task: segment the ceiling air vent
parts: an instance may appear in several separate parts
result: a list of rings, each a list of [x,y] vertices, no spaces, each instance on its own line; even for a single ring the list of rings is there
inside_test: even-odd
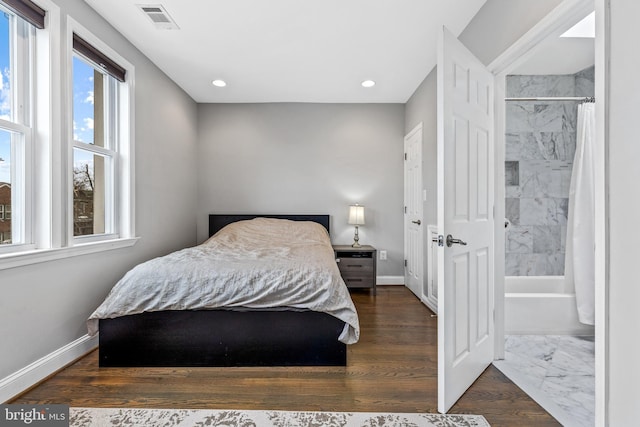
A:
[[[152,5],[148,4],[142,5],[136,5],[152,22],[156,28],[161,29],[179,29],[178,25],[174,21],[167,12],[162,5],[156,4]]]

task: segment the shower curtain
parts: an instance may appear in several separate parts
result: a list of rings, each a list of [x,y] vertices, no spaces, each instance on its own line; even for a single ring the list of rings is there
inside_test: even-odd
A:
[[[565,255],[565,278],[569,289],[575,288],[576,299],[579,321],[584,324],[595,325],[595,277],[594,273],[595,257],[594,241],[595,227],[594,214],[595,216],[594,178],[595,160],[593,156],[595,139],[595,103],[585,103],[578,106],[578,111],[576,141],[576,150],[573,165],[570,187]]]

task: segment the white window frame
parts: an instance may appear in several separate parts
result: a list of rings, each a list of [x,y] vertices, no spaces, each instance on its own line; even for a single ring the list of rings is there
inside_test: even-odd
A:
[[[113,199],[114,203],[113,218],[105,218],[105,223],[109,220],[112,224],[113,229],[110,233],[73,237],[73,198],[71,192],[71,181],[67,189],[67,210],[69,214],[67,220],[67,238],[70,246],[80,246],[103,241],[134,238],[135,234],[134,183],[134,163],[133,159],[134,123],[133,117],[134,107],[134,93],[135,69],[133,65],[96,36],[76,21],[68,16],[67,34],[68,60],[67,64],[68,70],[72,70],[73,46],[73,34],[76,34],[107,56],[127,70],[126,82],[116,82],[114,89],[118,105],[108,105],[108,115],[117,117],[112,128],[105,127],[107,133],[106,138],[110,138],[116,153],[111,166],[113,170]],[[73,141],[73,101],[69,97],[67,112],[68,116],[67,125],[67,141],[71,141],[67,153],[67,160],[68,168],[67,179],[72,179],[73,148],[75,147],[91,151],[104,155],[113,155],[111,150],[103,152],[103,148],[95,146],[87,147],[88,144]],[[68,97],[73,95],[73,77],[70,71],[67,76]]]
[[[32,0],[47,11],[45,29],[36,30],[35,48],[36,54],[34,104],[32,109],[35,128],[29,145],[33,147],[32,175],[31,180],[33,188],[27,199],[31,203],[32,245],[9,252],[0,252],[0,270],[133,246],[138,240],[135,234],[135,221],[134,120],[135,69],[133,65],[69,16],[65,16],[65,26],[58,6],[51,0]],[[118,188],[116,217],[118,233],[103,239],[74,239],[72,224],[73,219],[72,200],[70,188],[73,126],[71,97],[73,87],[71,74],[73,33],[77,34],[127,70],[126,82],[118,84],[117,90],[120,101],[120,117],[117,130],[119,143],[118,170],[114,180]]]
[[[0,245],[0,255],[28,250],[35,248],[32,233],[33,228],[32,201],[33,187],[32,183],[33,169],[33,152],[32,148],[34,131],[33,108],[32,97],[36,95],[34,91],[35,47],[35,28],[5,8],[0,8],[0,12],[5,12],[13,16],[9,26],[13,43],[11,47],[10,72],[12,76],[12,116],[11,120],[0,119],[0,130],[11,133],[11,174],[12,226],[11,239],[14,243],[7,245]]]

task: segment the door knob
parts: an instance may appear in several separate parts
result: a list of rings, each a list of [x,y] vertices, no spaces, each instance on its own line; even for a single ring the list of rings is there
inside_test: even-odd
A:
[[[421,225],[421,220],[416,220],[412,221],[412,223],[419,225]]]
[[[466,247],[467,243],[459,239],[454,239],[450,233],[449,235],[447,235],[446,241],[447,247],[451,247],[454,244],[459,244]]]

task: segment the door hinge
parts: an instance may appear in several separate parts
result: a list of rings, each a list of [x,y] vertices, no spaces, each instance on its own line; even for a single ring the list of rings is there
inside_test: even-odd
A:
[[[407,212],[407,208],[408,207],[404,206],[404,211],[405,215]]]
[[[404,160],[407,160],[407,153],[404,153]]]
[[[404,261],[404,265],[406,268],[408,264],[406,258]]]

